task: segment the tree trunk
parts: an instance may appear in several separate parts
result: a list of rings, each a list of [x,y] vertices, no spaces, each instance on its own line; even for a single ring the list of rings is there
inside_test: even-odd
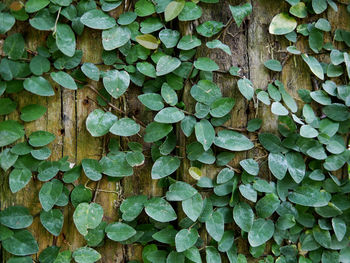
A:
[[[300,57],[287,59],[282,72],[278,74],[271,74],[262,64],[270,58],[286,59],[286,53],[281,53],[289,44],[287,40],[269,34],[268,27],[274,15],[288,8],[286,3],[276,4],[276,0],[262,0],[252,1],[253,12],[238,29],[232,18],[228,5],[239,5],[241,0],[225,0],[216,5],[202,4],[203,14],[199,23],[210,20],[216,20],[228,24],[218,39],[231,47],[232,57],[217,49],[208,50],[204,44],[198,50],[196,57],[208,56],[219,65],[221,71],[228,71],[231,66],[239,66],[242,70],[242,75],[251,80],[255,89],[265,89],[272,79],[281,79],[287,90],[298,101],[299,111],[302,106],[298,99],[297,90],[302,88],[312,90],[313,77]],[[9,96],[18,103],[18,110],[27,104],[40,103],[48,108],[47,113],[37,121],[24,124],[27,138],[35,130],[44,130],[55,134],[56,139],[50,146],[52,151],[51,160],[56,160],[67,155],[71,163],[80,163],[83,158],[99,159],[105,153],[108,139],[92,138],[85,127],[85,121],[89,113],[98,107],[95,102],[97,98],[96,94],[86,87],[75,91],[65,89],[52,82],[56,96],[46,98],[37,96],[26,96],[24,92]],[[76,230],[72,217],[74,209],[71,205],[64,207],[64,226],[60,236],[56,239],[46,231],[40,223],[39,214],[42,209],[37,195],[42,184],[39,180],[33,180],[20,192],[13,195],[9,189],[8,174],[0,170],[0,210],[16,204],[28,207],[32,215],[35,215],[33,225],[29,228],[40,245],[40,251],[49,246],[55,245],[72,250],[85,245],[84,239]],[[86,186],[94,190],[100,189],[112,192],[94,191],[95,199],[103,208],[106,222],[117,221],[118,217],[117,209],[123,198],[134,195],[161,196],[163,192],[156,180],[152,180],[150,174],[152,163],[150,151],[151,145],[143,142],[142,138],[135,136],[133,140],[142,143],[145,150],[146,160],[144,165],[134,170],[134,175],[123,179],[119,182],[109,182],[105,176],[99,184],[89,182]],[[214,73],[214,80],[221,89],[224,96],[233,97],[236,102],[230,119],[225,125],[234,128],[246,128],[248,120],[259,117],[263,119],[262,130],[277,134],[277,119],[271,112],[269,107],[253,101],[248,103],[241,95],[236,84],[238,79],[225,72]],[[138,244],[124,246],[108,240],[102,248],[96,248],[102,255],[102,262],[124,262],[141,259],[142,246]],[[102,63],[101,31],[85,29],[83,35],[78,37],[77,48],[83,51],[83,62]],[[126,95],[112,102],[147,124],[152,121],[154,116],[151,111],[146,111],[143,105],[137,100],[137,95],[141,94],[141,87],[130,86]],[[11,32],[22,32],[26,37],[27,47],[32,50],[46,41],[47,34],[28,27],[22,22],[18,22]],[[272,179],[267,169],[266,152],[257,146],[251,151],[236,154],[230,166],[239,169],[239,160],[246,157],[253,157],[258,159],[263,171],[262,176],[266,179]],[[336,13],[330,8],[326,15],[332,24],[344,29],[350,29],[350,18],[344,5],[338,5],[340,10]],[[192,84],[187,80],[181,96],[189,112],[194,112],[195,102],[189,94]],[[182,165],[177,177],[189,183],[195,182],[188,172],[190,165],[188,160],[182,159]],[[179,155],[185,157],[185,146],[194,139],[184,137],[178,124],[176,131],[179,141]],[[180,32],[188,34],[195,33],[195,27],[199,22],[180,22]],[[220,169],[212,165],[205,165],[201,168],[203,175],[213,178]],[[249,255],[249,246],[245,239],[238,239],[238,252]],[[251,140],[258,146],[257,133],[247,133]],[[8,115],[8,119],[19,120],[19,111]],[[301,52],[307,52],[307,45],[299,41]],[[122,6],[112,14],[115,18],[123,11]],[[83,177],[79,183],[86,184],[87,178]],[[3,263],[7,258],[7,253],[3,251]],[[91,82],[96,88],[103,83]],[[122,141],[121,146],[126,145],[127,141]],[[7,5],[13,0],[6,0]],[[0,52],[3,41],[0,41]]]

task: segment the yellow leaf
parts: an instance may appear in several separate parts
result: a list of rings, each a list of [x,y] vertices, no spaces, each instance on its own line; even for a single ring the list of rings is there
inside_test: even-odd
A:
[[[202,175],[202,173],[200,169],[196,167],[190,167],[188,171],[189,171],[189,173],[195,180],[199,180]]]
[[[145,35],[140,35],[136,37],[136,40],[139,44],[148,49],[157,49],[158,47],[158,42],[157,38],[150,34],[143,34]]]

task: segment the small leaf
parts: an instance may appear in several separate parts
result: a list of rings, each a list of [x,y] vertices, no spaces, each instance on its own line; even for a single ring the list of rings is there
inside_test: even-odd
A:
[[[111,50],[122,47],[123,46],[129,41],[131,37],[131,33],[128,27],[126,27],[114,26],[113,28],[106,30],[102,32],[102,40],[103,48],[108,51]]]
[[[54,180],[44,183],[39,192],[39,199],[43,209],[47,211],[51,210],[52,208],[56,203],[59,199],[63,189],[63,183],[56,179],[52,179]]]
[[[243,231],[248,232],[249,232],[253,224],[254,218],[254,213],[250,206],[247,203],[243,202],[239,202],[234,208],[233,213],[233,217],[235,222]]]
[[[108,15],[101,10],[95,8],[90,10],[83,14],[83,15],[80,19],[81,23],[88,27],[95,29],[99,29],[102,30],[111,28],[115,26],[116,22],[114,18]]]
[[[296,183],[300,183],[303,179],[305,175],[305,172],[306,168],[304,160],[301,154],[296,152],[290,152],[286,154],[286,158],[288,166],[288,171],[293,179]]]
[[[64,219],[63,215],[61,211],[57,209],[53,209],[49,211],[42,211],[40,214],[40,220],[45,229],[53,235],[58,237],[62,229],[64,221]]]
[[[128,73],[126,71],[110,70],[109,72],[108,70],[103,80],[103,84],[108,93],[114,98],[118,98],[124,94],[129,86],[130,82],[130,77]]]
[[[247,100],[251,100],[253,98],[254,94],[254,90],[252,82],[248,79],[244,78],[239,80],[238,80],[237,84],[240,92]]]
[[[12,170],[9,176],[9,183],[10,189],[12,193],[15,193],[19,191],[25,187],[28,184],[32,177],[32,174],[30,170],[26,168],[21,168],[23,169],[16,169]]]
[[[206,46],[211,49],[218,48],[220,49],[229,55],[232,55],[232,53],[229,46],[223,43],[219,40],[212,40],[214,41],[210,41],[206,42]]]
[[[167,156],[163,156],[159,158],[158,158],[153,165],[152,168],[151,175],[152,173],[152,179],[159,179],[167,176],[172,174],[173,173],[179,168],[180,164],[180,160],[176,157]]]
[[[199,142],[203,145],[204,151],[206,151],[210,148],[214,141],[215,135],[215,131],[213,127],[208,120],[204,119],[200,120],[202,121],[196,123],[195,128],[195,134],[198,141]]]
[[[159,60],[156,67],[156,75],[159,76],[165,75],[173,71],[178,68],[181,64],[181,61],[178,59],[177,58],[166,55],[164,56],[162,56]]]
[[[21,230],[16,232],[10,237],[9,238],[2,241],[2,247],[8,252],[14,255],[19,256],[25,256],[34,254],[38,252],[39,248],[37,243],[32,234],[27,230]]]
[[[56,44],[59,50],[64,54],[69,57],[71,57],[75,54],[76,42],[75,36],[73,31],[69,25],[65,24],[58,23],[56,29]]]
[[[251,229],[248,234],[248,238],[249,244],[253,247],[257,247],[263,244],[269,240],[273,235],[274,231],[274,225],[272,221],[270,220],[265,220],[260,218],[255,220],[253,224]]]
[[[23,85],[24,89],[34,94],[41,96],[51,96],[55,95],[54,91],[51,85],[47,80],[40,76],[38,77],[33,76],[31,77],[26,79],[23,83]]]
[[[216,211],[212,213],[206,221],[205,223],[206,229],[210,236],[216,241],[220,241],[224,233],[224,218],[222,214],[218,211]]]
[[[183,201],[188,199],[194,196],[197,192],[197,190],[190,185],[186,183],[181,181],[177,181],[177,182],[170,185],[169,189],[166,194],[166,197],[168,201]]]
[[[322,80],[324,80],[324,72],[322,67],[319,61],[315,58],[311,56],[305,55],[307,54],[303,54],[301,55],[303,59],[308,65],[310,69],[316,76]]]
[[[117,119],[117,117],[113,114],[109,112],[104,112],[103,110],[97,109],[91,112],[86,120],[86,127],[89,132],[93,137],[97,137],[102,136],[108,133],[108,132]]]
[[[146,133],[144,137],[144,141],[147,142],[154,142],[159,140],[165,137],[166,136],[173,130],[173,126],[170,124],[159,123],[155,122],[151,122],[151,123],[147,125],[146,129]]]
[[[93,229],[97,227],[101,222],[103,217],[103,208],[99,205],[95,203],[80,203],[75,210],[73,216],[74,223],[76,227],[79,232],[80,233],[85,236],[88,232],[88,229]]]
[[[271,70],[274,71],[278,72],[282,71],[282,67],[281,63],[277,60],[272,59],[270,60],[269,60],[264,63],[265,67],[266,67]]]
[[[184,113],[177,108],[175,107],[167,107],[158,112],[154,118],[155,121],[161,123],[176,123],[184,119],[185,116]]]
[[[47,109],[47,108],[41,105],[37,104],[31,104],[26,106],[21,109],[21,113],[20,117],[22,121],[28,122],[33,121],[38,119],[46,113]]]
[[[101,255],[95,250],[91,248],[87,247],[81,247],[74,251],[72,256],[77,263],[92,263],[96,262],[101,259]]]
[[[214,138],[214,144],[219,147],[229,150],[234,151],[245,151],[250,149],[254,147],[253,143],[246,137],[240,133],[233,131],[227,130],[223,130],[218,132],[218,136]]]
[[[153,219],[160,222],[169,222],[177,219],[177,215],[172,207],[168,202],[163,199],[158,197],[154,197],[147,201],[145,205],[145,213]]]
[[[148,49],[157,49],[158,47],[158,40],[153,35],[149,34],[146,34],[142,35],[136,36],[136,40],[139,44]]]

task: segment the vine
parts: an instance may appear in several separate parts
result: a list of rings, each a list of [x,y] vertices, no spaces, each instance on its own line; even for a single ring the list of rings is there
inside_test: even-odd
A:
[[[55,237],[61,236],[64,220],[63,209],[72,203],[74,209],[73,220],[76,228],[86,241],[86,246],[71,250],[63,250],[55,245],[46,248],[34,259],[33,255],[39,253],[38,243],[27,228],[34,222],[28,208],[18,205],[0,210],[0,241],[3,249],[13,255],[7,262],[33,262],[53,263],[72,262],[92,263],[102,259],[98,249],[108,239],[125,245],[137,243],[143,245],[142,260],[147,263],[171,262],[221,262],[222,257],[232,262],[247,262],[253,257],[262,262],[324,262],[349,262],[350,254],[349,242],[350,208],[348,172],[343,169],[349,164],[350,152],[347,148],[350,125],[350,85],[350,59],[347,49],[350,45],[350,33],[342,29],[332,30],[332,24],[322,15],[330,8],[337,12],[339,3],[329,0],[279,0],[276,4],[289,3],[284,12],[275,15],[269,26],[269,33],[282,42],[286,38],[291,45],[281,51],[285,57],[280,61],[273,58],[263,63],[273,76],[265,90],[257,89],[240,68],[233,66],[226,72],[208,56],[198,57],[197,48],[205,45],[208,51],[218,49],[232,56],[230,47],[222,42],[234,22],[240,29],[252,12],[252,4],[246,3],[234,6],[214,0],[189,1],[181,0],[138,0],[135,4],[118,0],[60,0],[28,0],[25,4],[16,0],[8,6],[0,2],[0,33],[3,38],[0,67],[0,114],[6,118],[0,122],[0,164],[12,193],[24,191],[31,179],[42,182],[39,198],[42,209],[39,216],[42,226]],[[11,93],[48,97],[56,95],[52,84],[70,90],[91,89],[97,96],[97,100],[87,97],[98,107],[86,118],[86,128],[92,137],[103,137],[103,152],[101,160],[86,158],[79,164],[70,164],[67,156],[53,162],[49,145],[56,139],[54,134],[42,129],[27,135],[23,124],[40,119],[48,111],[43,105],[29,104],[20,109],[20,120],[7,119],[7,115],[17,110],[17,103],[11,99]],[[256,116],[243,128],[227,126],[236,101],[224,95],[213,79],[214,73],[229,74],[237,79],[237,86],[242,96],[254,106]],[[152,160],[151,176],[166,192],[164,196],[137,195],[125,198],[118,186],[121,179],[134,174],[134,168],[144,165],[146,159]],[[298,89],[299,99],[294,98],[279,79],[281,71],[290,59],[299,57],[305,62],[312,74],[313,90]],[[77,49],[77,38],[85,29],[99,30],[102,36],[103,64],[81,63],[83,52]],[[231,9],[232,17],[227,21],[205,21],[197,26],[193,35],[180,34],[176,23],[200,20],[204,3]],[[153,122],[145,123],[122,107],[126,92],[137,88],[143,91],[137,98],[154,116]],[[32,50],[27,47],[24,35],[14,31],[16,20],[37,30],[47,32],[45,45]],[[118,195],[122,203],[116,204],[121,218],[106,219],[101,205],[95,201],[99,192]],[[260,131],[263,120],[258,118],[258,108],[261,103],[269,107],[278,118],[278,135]],[[262,154],[254,158],[242,159],[237,167],[231,164],[236,152],[248,151],[254,148],[259,149]],[[191,163],[188,172],[196,184],[179,180],[175,173],[184,162]],[[181,98],[185,85],[190,85],[190,96],[196,103],[193,112]],[[103,176],[116,183],[116,191],[102,189],[100,183]],[[205,164],[221,169],[217,175],[205,176],[201,170]],[[247,240],[251,257],[236,249],[238,240]],[[129,140],[138,136],[151,145],[150,157],[141,143]],[[181,152],[176,130],[190,142]],[[125,11],[116,18],[115,11],[123,5]],[[307,40],[309,48],[305,49],[297,43]],[[262,167],[266,168],[271,177],[262,176]],[[81,177],[87,178],[85,185],[79,184]],[[97,182],[94,188],[89,186],[90,182]]]

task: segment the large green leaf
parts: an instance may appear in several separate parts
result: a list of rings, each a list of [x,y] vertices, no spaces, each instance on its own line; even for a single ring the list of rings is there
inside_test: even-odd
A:
[[[309,56],[306,54],[302,54],[302,57],[305,62],[309,67],[312,73],[313,73],[319,78],[322,80],[324,79],[324,72],[322,67],[320,63],[315,57]]]
[[[266,242],[273,236],[274,232],[274,224],[271,220],[267,220],[259,218],[255,220],[248,234],[248,238],[249,244],[253,247],[257,247],[265,243]]]
[[[103,170],[102,167],[98,161],[94,159],[83,159],[82,162],[82,166],[85,174],[90,180],[94,181],[98,181],[102,178],[102,174],[101,174]]]
[[[165,200],[159,197],[154,197],[147,201],[145,205],[145,213],[153,219],[160,222],[169,222],[177,219],[177,216],[174,210],[170,204]]]
[[[198,193],[197,193],[191,197],[192,198],[187,199],[182,202],[182,208],[185,214],[194,222],[198,219],[202,211],[203,205],[203,201],[201,195]]]
[[[3,46],[3,50],[6,55],[10,58],[14,60],[16,60],[22,57],[24,50],[25,46],[25,42],[23,37],[22,34],[16,33],[7,37],[4,42]]]
[[[50,75],[53,80],[60,85],[65,88],[72,90],[77,90],[78,87],[77,86],[73,78],[67,73],[63,71],[59,71],[57,72],[51,72]]]
[[[296,152],[290,152],[286,154],[286,158],[288,167],[288,171],[293,179],[296,183],[300,183],[303,179],[305,175],[306,166],[305,165],[304,160],[301,154]]]
[[[331,194],[327,192],[324,190],[320,190],[319,188],[310,186],[300,186],[293,192],[288,195],[288,199],[292,202],[299,205],[311,207],[322,207],[328,205],[328,203],[331,199]]]
[[[41,147],[46,145],[50,143],[55,140],[55,135],[49,132],[45,131],[36,131],[32,133],[31,133],[29,137],[29,144],[34,147]]]
[[[243,231],[248,232],[249,232],[253,224],[254,220],[254,213],[250,206],[247,203],[243,202],[239,202],[234,208],[233,213],[233,217],[235,222]]]
[[[279,180],[282,180],[285,176],[288,169],[288,166],[287,161],[284,155],[277,153],[270,153],[268,157],[268,165],[269,169],[274,176]]]
[[[165,20],[166,22],[170,21],[174,19],[180,14],[183,9],[185,5],[185,1],[183,0],[174,0],[176,1],[171,1],[167,6],[164,13]]]
[[[42,9],[47,6],[50,2],[49,0],[30,0],[25,3],[25,11],[28,13],[33,13],[38,11]]]
[[[33,76],[31,77],[26,79],[23,84],[24,89],[34,94],[41,96],[52,96],[55,94],[53,89],[51,85],[47,80],[40,76],[38,77]]]
[[[64,221],[64,217],[62,212],[58,209],[52,209],[49,211],[42,211],[40,214],[40,220],[45,229],[53,235],[58,237],[62,229]]]
[[[155,122],[151,122],[151,123],[147,125],[146,130],[145,128],[146,133],[144,137],[144,141],[149,143],[157,141],[163,138],[169,134],[173,129],[173,126],[170,124],[159,123]]]
[[[252,82],[248,79],[245,78],[241,79],[237,82],[237,83],[239,90],[244,97],[248,100],[251,100],[253,98],[254,94],[254,90]]]
[[[118,98],[123,95],[126,91],[130,83],[130,77],[128,73],[125,71],[112,70],[108,71],[103,79],[103,83],[105,88],[110,95],[114,98]]]
[[[183,112],[177,108],[175,107],[166,107],[157,113],[154,119],[156,122],[163,123],[176,123],[184,119],[185,116]]]
[[[144,207],[145,202],[147,201],[147,197],[143,195],[139,195],[137,196],[132,196],[125,199],[122,203],[120,207],[120,211],[122,212],[122,216],[123,220],[128,221],[133,221],[142,211]]]
[[[10,237],[9,238],[2,241],[2,247],[8,252],[14,255],[18,256],[22,256],[31,255],[36,253],[40,250],[39,249],[38,245],[32,234],[27,230],[21,230],[16,232]]]
[[[152,173],[152,179],[159,179],[167,176],[172,174],[173,173],[179,168],[180,164],[180,160],[176,157],[167,156],[163,156],[159,158],[158,158],[153,165],[152,168],[151,175]]]
[[[9,183],[10,189],[12,193],[15,193],[19,191],[25,187],[28,184],[32,177],[32,173],[29,169],[25,168],[21,169],[16,169],[12,170],[9,176]]]
[[[100,29],[102,30],[111,28],[116,25],[116,22],[114,18],[105,13],[101,10],[97,9],[94,8],[85,13],[84,14],[80,19],[81,23],[82,23],[86,26],[95,29]]]
[[[206,221],[205,223],[206,229],[210,236],[216,241],[220,241],[224,233],[224,218],[222,214],[218,211],[216,211],[212,213]]]
[[[220,89],[219,89],[215,83],[209,80],[200,80],[196,85],[192,86],[192,87],[190,91],[192,97],[197,101],[205,104],[210,106],[214,101],[222,96]]]
[[[61,52],[67,56],[71,57],[75,54],[76,42],[75,36],[73,31],[69,25],[65,24],[58,23],[56,29],[56,44],[58,48]]]
[[[28,122],[33,121],[38,119],[46,113],[47,109],[46,107],[38,104],[31,104],[26,106],[25,106],[21,109],[21,113],[20,117],[22,121]]]
[[[15,23],[16,20],[15,19],[12,15],[6,12],[0,12],[0,22],[1,20],[0,27],[0,34],[4,34],[12,28]]]
[[[43,209],[47,211],[51,210],[52,208],[56,203],[59,199],[63,190],[63,183],[56,179],[53,179],[53,180],[46,183],[42,186],[39,192],[39,199]]]
[[[270,24],[269,29],[270,34],[280,35],[284,35],[289,33],[293,31],[296,28],[297,24],[296,20],[288,15],[287,13],[280,13],[273,18]]]
[[[32,224],[33,220],[32,216],[29,212],[28,208],[20,206],[11,206],[0,212],[0,223],[10,228],[15,229],[22,229],[28,227]]]
[[[99,204],[95,203],[80,203],[75,210],[73,216],[73,220],[77,229],[81,234],[85,236],[88,233],[88,229],[93,229],[97,227],[101,222],[103,217],[103,209]]]
[[[17,122],[12,120],[8,120],[0,122],[0,147],[6,146],[14,142],[24,136],[25,132],[23,126]]]
[[[218,136],[214,138],[214,144],[219,147],[229,150],[234,151],[245,151],[253,148],[254,144],[246,137],[240,133],[236,132],[237,131],[226,130],[222,130],[218,132]]]
[[[177,181],[177,182],[170,185],[169,189],[166,193],[166,197],[168,201],[183,201],[188,199],[194,196],[197,192],[197,190],[190,185],[186,183],[181,181]]]
[[[108,238],[114,241],[118,241],[118,242],[127,240],[136,234],[136,230],[132,227],[124,223],[119,222],[115,222],[108,225],[105,230],[106,233]]]
[[[210,148],[214,141],[215,135],[215,131],[213,127],[209,121],[205,119],[200,120],[202,121],[196,123],[195,128],[195,134],[198,141],[199,142],[203,145],[204,151],[206,151]]]
[[[106,50],[112,50],[123,46],[129,41],[131,37],[131,33],[128,27],[126,27],[114,26],[113,28],[106,30],[102,32],[102,40],[103,48]]]
[[[81,247],[74,251],[72,256],[77,263],[92,263],[96,262],[101,259],[101,255],[95,250],[91,248],[87,247]]]
[[[170,73],[176,69],[181,65],[181,61],[177,58],[166,55],[164,56],[163,56],[158,60],[156,68],[156,75],[159,76],[165,75],[169,73]]]
[[[230,10],[235,21],[237,25],[239,28],[245,18],[247,16],[251,14],[252,12],[252,6],[250,3],[246,3],[246,4],[235,6],[233,6],[229,5]]]
[[[178,232],[175,237],[176,251],[179,252],[183,252],[193,246],[194,246],[198,238],[199,237],[198,232],[195,228],[190,228],[192,229],[183,229]]]
[[[266,218],[271,216],[277,209],[280,205],[280,202],[278,196],[272,193],[266,195],[257,202],[255,207],[257,212],[257,215],[262,218]]]
[[[118,120],[117,120],[110,129],[110,132],[113,134],[120,136],[131,136],[137,134],[140,130],[140,125],[136,123],[133,119],[127,118],[123,118]]]
[[[86,127],[90,134],[95,137],[103,136],[103,135],[107,134],[110,129],[114,123],[117,119],[117,117],[113,114],[109,112],[104,112],[103,110],[97,109],[91,112],[86,120]]]
[[[157,93],[147,93],[145,94],[139,95],[138,98],[142,104],[146,106],[148,108],[155,111],[159,111],[159,110],[163,109],[164,105],[162,97]]]

